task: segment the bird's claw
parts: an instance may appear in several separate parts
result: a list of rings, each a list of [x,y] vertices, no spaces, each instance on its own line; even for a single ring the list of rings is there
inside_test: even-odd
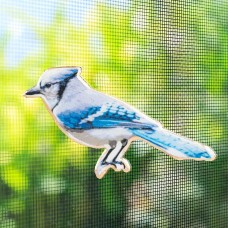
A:
[[[97,177],[97,178],[101,179],[108,171],[111,167],[114,171],[121,172],[119,171],[129,172],[131,170],[131,166],[128,160],[124,158],[122,158],[121,161],[117,161],[107,162],[106,161],[98,162],[95,168],[95,173]]]

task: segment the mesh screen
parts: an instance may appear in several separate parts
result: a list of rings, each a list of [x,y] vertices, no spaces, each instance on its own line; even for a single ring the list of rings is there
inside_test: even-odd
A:
[[[18,1],[0,1],[0,71],[1,75],[0,92],[0,137],[0,227],[10,228],[19,227],[25,228],[62,227],[195,227],[209,228],[226,227],[228,222],[227,165],[228,82],[227,73],[228,29],[228,5],[227,1],[197,1],[191,0],[169,1],[113,0],[75,0]],[[102,151],[81,146],[68,139],[57,127],[40,99],[25,99],[21,94],[35,84],[44,70],[51,67],[81,65],[83,76],[93,88],[121,99],[161,122],[166,128],[212,147],[219,156],[214,162],[178,161],[153,148],[142,142],[134,142],[126,155],[132,166],[132,171],[128,173],[110,171],[102,180],[98,180],[94,173],[94,167]]]

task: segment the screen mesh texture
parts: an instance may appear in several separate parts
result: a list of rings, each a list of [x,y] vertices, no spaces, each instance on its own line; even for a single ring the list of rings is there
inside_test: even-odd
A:
[[[225,228],[228,223],[227,165],[228,133],[228,79],[227,75],[228,41],[228,3],[224,1],[200,1],[190,0],[168,1],[112,0],[74,0],[18,1],[0,1],[0,71],[1,75],[0,92],[0,120],[1,124],[0,159],[0,228],[19,228],[112,227],[199,228]],[[52,66],[82,66],[82,76],[93,88],[118,98],[132,105],[150,117],[158,120],[168,129],[213,148],[218,156],[214,162],[179,161],[172,158],[142,142],[134,142],[126,155],[132,166],[132,171],[128,173],[109,171],[103,179],[97,179],[94,173],[94,168],[102,150],[88,148],[74,143],[58,129],[41,100],[37,99],[26,99],[22,96],[24,92],[35,84],[44,70]]]

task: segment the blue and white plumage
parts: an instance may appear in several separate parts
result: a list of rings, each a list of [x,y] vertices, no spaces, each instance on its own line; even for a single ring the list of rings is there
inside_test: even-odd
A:
[[[52,115],[56,123],[65,134],[75,141],[87,146],[95,148],[106,148],[96,164],[95,171],[97,177],[102,178],[110,168],[119,171],[130,172],[130,163],[123,157],[128,148],[133,140],[142,139],[151,144],[155,147],[169,155],[177,159],[213,160],[217,157],[212,149],[199,143],[193,141],[176,134],[163,128],[159,122],[151,119],[144,114],[125,103],[121,101],[97,91],[88,86],[86,82],[80,77],[81,68],[77,67],[63,67],[59,68],[53,68],[46,70],[40,78],[36,86],[24,93],[26,97],[41,97],[44,101],[48,109]]]

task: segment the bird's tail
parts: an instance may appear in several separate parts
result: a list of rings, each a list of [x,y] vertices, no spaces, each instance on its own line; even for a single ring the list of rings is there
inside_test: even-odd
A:
[[[145,130],[132,130],[132,131],[134,135],[143,139],[150,143],[155,147],[178,160],[190,159],[201,160],[205,160],[210,161],[215,159],[216,155],[214,151],[209,147],[181,136],[173,133],[173,132],[166,130],[160,127],[153,131]]]

